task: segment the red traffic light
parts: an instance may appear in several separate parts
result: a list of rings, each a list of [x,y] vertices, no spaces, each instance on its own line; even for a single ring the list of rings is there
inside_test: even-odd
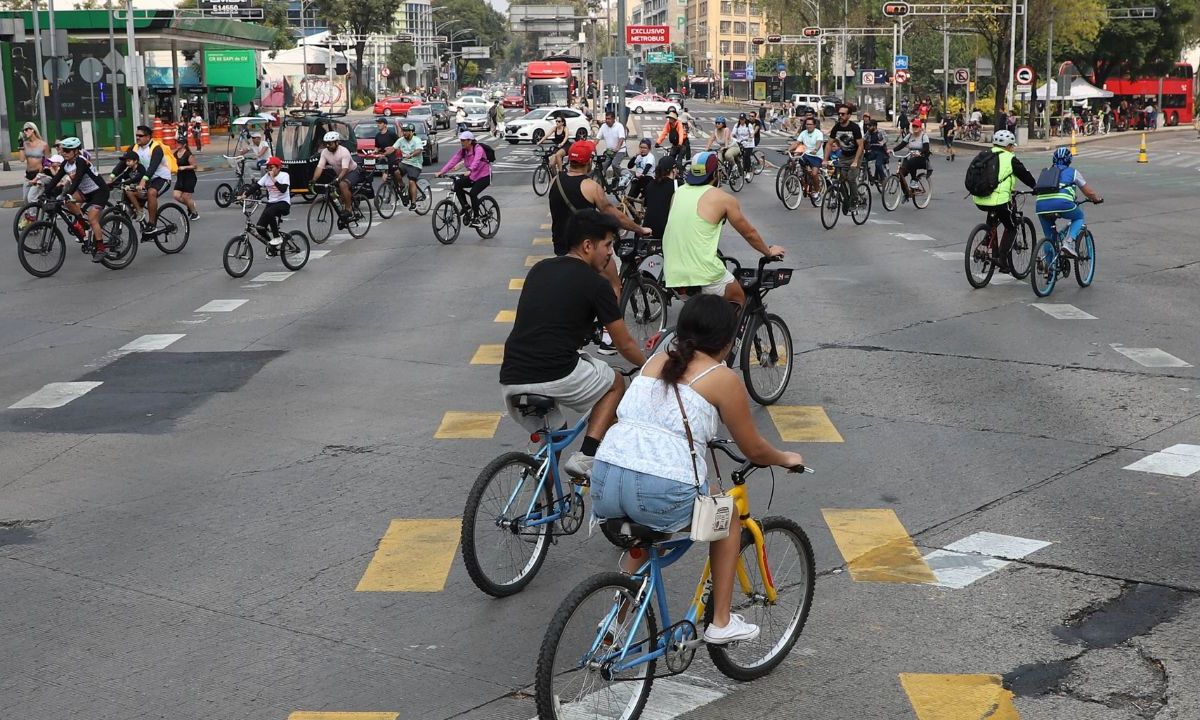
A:
[[[899,17],[908,15],[911,10],[909,3],[905,2],[888,2],[883,5],[883,14],[888,17]]]
[[[755,45],[761,45],[765,43],[766,39],[762,37],[755,37],[750,41]]]
[[[780,43],[782,40],[782,35],[778,34],[771,34],[773,35],[768,35],[766,39],[768,43]]]
[[[821,28],[817,27],[806,27],[802,29],[802,35],[805,37],[817,37],[821,35]]]

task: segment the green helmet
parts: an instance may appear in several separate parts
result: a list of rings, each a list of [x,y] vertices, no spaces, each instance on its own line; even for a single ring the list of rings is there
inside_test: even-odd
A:
[[[412,123],[404,123],[401,127],[401,131],[415,132],[415,125]]]

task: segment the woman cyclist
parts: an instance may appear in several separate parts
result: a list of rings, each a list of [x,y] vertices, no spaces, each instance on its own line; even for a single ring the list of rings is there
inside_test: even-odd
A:
[[[107,252],[100,224],[100,217],[109,197],[109,189],[92,164],[81,156],[82,142],[78,137],[67,137],[61,141],[63,164],[50,182],[50,187],[57,187],[64,178],[68,178],[66,190],[67,200],[64,207],[78,218],[85,214],[92,231],[95,243],[92,262],[102,262]]]
[[[738,147],[738,152],[741,159],[742,169],[748,180],[751,173],[751,158],[755,146],[754,135],[754,129],[750,124],[745,113],[741,113],[739,117],[737,123],[732,130],[732,135],[734,142]]]
[[[920,169],[928,170],[928,159],[931,154],[931,144],[928,135],[924,130],[924,123],[918,120],[914,120],[911,127],[912,133],[905,137],[895,146],[894,151],[899,151],[907,147],[911,150],[908,156],[900,163],[897,172],[906,201],[913,199],[913,192],[906,181],[906,177],[915,175],[916,171]]]
[[[727,125],[725,116],[717,116],[714,120],[714,130],[703,150],[716,152],[719,158],[724,162],[732,163],[736,162],[739,156],[740,146],[733,142],[731,129]]]
[[[557,175],[562,169],[562,162],[568,153],[571,145],[571,139],[568,135],[564,118],[556,117],[554,129],[537,142],[538,146],[548,141],[555,150],[549,161],[551,169],[553,175]]]

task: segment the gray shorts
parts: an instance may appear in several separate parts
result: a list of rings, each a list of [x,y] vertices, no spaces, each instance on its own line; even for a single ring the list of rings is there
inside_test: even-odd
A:
[[[731,283],[735,282],[735,278],[726,266],[724,275],[721,279],[713,283],[700,287],[701,294],[724,295],[726,286]]]
[[[548,396],[556,399],[559,404],[581,413],[589,412],[598,400],[611,389],[615,376],[613,368],[604,362],[580,352],[580,359],[573,371],[563,378],[549,382],[501,386],[501,394],[510,417],[532,433],[542,426],[542,420],[534,416],[523,416],[511,403],[515,396],[527,393]],[[552,429],[563,427],[566,421],[560,408],[556,408],[546,417],[546,425]]]

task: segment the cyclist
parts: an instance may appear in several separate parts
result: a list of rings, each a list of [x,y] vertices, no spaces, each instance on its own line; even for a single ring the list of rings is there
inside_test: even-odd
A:
[[[973,200],[979,209],[987,214],[987,223],[991,229],[1000,223],[1004,226],[999,253],[999,257],[995,259],[997,268],[1001,273],[1011,273],[1009,258],[1017,226],[1008,203],[1012,196],[1018,178],[1032,189],[1036,184],[1036,180],[1015,155],[1016,139],[1012,132],[1005,130],[997,130],[993,135],[991,153],[998,156],[997,184],[993,192],[986,196],[974,196]],[[978,161],[972,160],[972,166]]]
[[[479,219],[479,194],[491,184],[491,166],[485,150],[477,141],[471,131],[464,131],[459,136],[461,148],[451,157],[449,161],[435,176],[441,178],[461,162],[468,175],[457,177],[454,182],[453,190],[465,215],[465,223],[472,227],[477,226]],[[467,199],[468,192],[472,201],[468,206]]]
[[[171,161],[167,160],[168,150],[159,142],[152,139],[152,129],[144,125],[138,125],[135,132],[135,143],[128,148],[136,153],[145,171],[135,190],[125,192],[135,210],[141,211],[139,197],[144,193],[146,201],[146,213],[143,218],[143,237],[152,237],[160,231],[156,228],[159,195],[165,192],[172,182],[173,176]]]
[[[547,141],[555,151],[550,157],[549,162],[552,174],[557,175],[562,171],[562,161],[568,154],[572,141],[566,130],[565,118],[556,117],[553,130],[541,138],[536,144],[539,145]]]
[[[906,202],[912,199],[914,194],[906,180],[907,176],[915,176],[915,172],[920,169],[929,170],[928,160],[931,155],[931,142],[929,136],[924,130],[924,123],[919,120],[914,120],[911,125],[912,132],[901,140],[895,147],[894,151],[899,151],[905,148],[910,148],[910,154],[899,165],[897,172]]]
[[[257,186],[266,190],[268,199],[256,224],[263,235],[269,239],[269,245],[276,247],[282,245],[282,238],[279,232],[279,218],[290,214],[291,195],[289,190],[290,178],[288,173],[283,171],[283,161],[278,157],[270,157],[265,163],[266,172],[257,182]]]
[[[555,397],[559,405],[590,414],[582,447],[562,465],[565,472],[576,479],[588,478],[599,443],[616,419],[616,408],[624,392],[624,381],[609,365],[580,351],[593,332],[597,320],[609,330],[616,348],[626,360],[640,367],[646,359],[626,328],[612,286],[603,276],[605,268],[614,264],[612,245],[620,226],[612,215],[585,207],[572,215],[567,229],[568,251],[563,255],[541,261],[529,271],[520,294],[513,328],[505,343],[500,373],[501,394],[511,417],[527,429],[536,430],[541,424],[540,419],[523,417],[515,407],[515,398],[526,393]],[[552,428],[564,424],[560,410],[547,420]]]
[[[755,146],[754,129],[750,124],[745,113],[741,113],[736,124],[730,132],[734,143],[738,148],[738,155],[741,160],[742,169],[748,180],[751,173],[750,165],[753,152]]]
[[[1049,172],[1054,173],[1054,189],[1049,192],[1041,192],[1046,181],[1039,177],[1036,210],[1046,238],[1052,239],[1055,234],[1055,221],[1060,217],[1071,221],[1068,231],[1068,237],[1062,242],[1061,251],[1064,256],[1073,258],[1077,256],[1075,241],[1084,224],[1084,214],[1077,200],[1077,192],[1082,192],[1088,199],[1097,204],[1102,203],[1103,199],[1092,189],[1079,171],[1070,167],[1073,155],[1068,147],[1060,147],[1053,152],[1051,168],[1043,171],[1043,175]]]
[[[270,156],[271,151],[269,146],[263,139],[263,132],[255,130],[250,135],[250,141],[242,155],[250,162],[253,162],[255,169],[261,171],[265,165]]]
[[[397,153],[394,147],[398,137],[390,127],[388,118],[381,116],[375,119],[377,132],[374,141],[376,162],[384,165],[384,171],[393,175],[399,183],[401,176],[397,165],[398,161]]]
[[[857,198],[857,173],[852,171],[858,168],[864,149],[864,141],[862,131],[858,124],[851,121],[849,107],[843,103],[837,107],[837,122],[832,126],[826,143],[825,162],[831,164],[830,155],[836,148],[842,153],[836,164],[844,182],[847,183],[850,198]]]
[[[615,163],[624,157],[626,151],[625,147],[627,134],[626,129],[622,124],[617,122],[613,112],[606,112],[604,122],[597,128],[596,135],[597,140],[603,141],[606,149],[601,162],[601,174],[606,177],[610,169],[616,166]],[[617,180],[614,173],[613,181]]]
[[[672,176],[673,168],[662,163],[656,168],[655,177],[646,183],[644,191],[645,199],[643,219],[644,224],[651,230],[650,237],[661,240],[664,235],[677,183]]]
[[[740,155],[740,146],[733,141],[731,131],[724,116],[717,116],[714,120],[714,131],[710,136],[704,150],[716,152],[721,161],[729,163],[736,163]]]
[[[664,274],[667,287],[720,296],[740,306],[745,301],[744,290],[717,254],[721,230],[727,220],[751,247],[766,256],[781,257],[786,253],[783,247],[768,246],[744,214],[738,202],[732,195],[716,187],[718,160],[714,153],[705,150],[695,156],[684,171],[685,183],[675,190],[671,210],[663,236]]]
[[[636,198],[641,195],[646,185],[655,174],[657,161],[652,149],[652,142],[647,138],[642,138],[639,143],[638,154],[628,161],[627,168],[634,170],[634,176],[628,195],[632,198]]]
[[[324,174],[329,173],[333,175],[332,181],[336,183],[342,202],[342,207],[339,213],[338,228],[344,227],[353,207],[352,188],[361,181],[359,168],[348,149],[342,145],[342,137],[338,131],[327,131],[323,137],[324,146],[320,152],[318,162],[312,177],[325,181]]]
[[[402,136],[396,140],[391,148],[394,152],[394,156],[398,156],[398,162],[394,170],[394,176],[397,183],[401,183],[407,177],[408,189],[408,209],[416,211],[418,194],[417,181],[422,171],[425,141],[415,134],[415,127],[413,123],[405,122],[401,129]]]
[[[65,193],[66,201],[63,206],[77,218],[86,216],[95,242],[92,262],[102,262],[107,252],[100,224],[100,216],[106,205],[109,195],[109,190],[107,185],[90,162],[80,156],[82,143],[78,137],[67,137],[61,141],[61,151],[63,162],[57,173],[50,180],[49,187],[56,188],[63,179],[67,179]],[[77,192],[80,198],[77,202],[74,196]]]
[[[878,182],[882,182],[886,176],[889,163],[889,152],[887,146],[887,134],[879,128],[878,121],[872,119],[865,124],[864,141],[866,148],[866,157],[869,162],[874,161],[874,177]]]
[[[801,165],[804,171],[808,173],[813,187],[820,187],[817,172],[822,163],[822,152],[825,142],[825,137],[817,126],[815,117],[805,117],[804,128],[797,136],[795,142],[790,145],[788,152],[792,154],[800,153]]]
[[[946,151],[946,160],[951,163],[955,158],[954,140],[959,129],[959,124],[955,115],[946,112],[941,119],[941,130]]]
[[[689,150],[688,132],[686,126],[679,121],[677,112],[669,109],[667,119],[656,141],[656,146],[661,146],[664,142],[668,142],[670,146],[667,156],[671,164],[676,165],[680,164],[682,160],[686,158]]]
[[[759,464],[794,467],[804,462],[799,454],[777,450],[757,432],[741,378],[723,363],[734,342],[738,323],[737,313],[724,300],[701,294],[688,300],[679,314],[674,347],[649,359],[620,400],[615,412],[620,421],[606,434],[596,454],[590,485],[594,513],[600,518],[627,518],[662,532],[676,532],[689,526],[699,478],[706,477],[705,447],[724,423],[746,457]],[[703,632],[704,642],[720,645],[757,638],[760,629],[731,611],[735,571],[741,540],[740,519],[733,520],[728,537],[710,544],[713,620]],[[633,572],[640,561],[625,559],[624,570]]]

